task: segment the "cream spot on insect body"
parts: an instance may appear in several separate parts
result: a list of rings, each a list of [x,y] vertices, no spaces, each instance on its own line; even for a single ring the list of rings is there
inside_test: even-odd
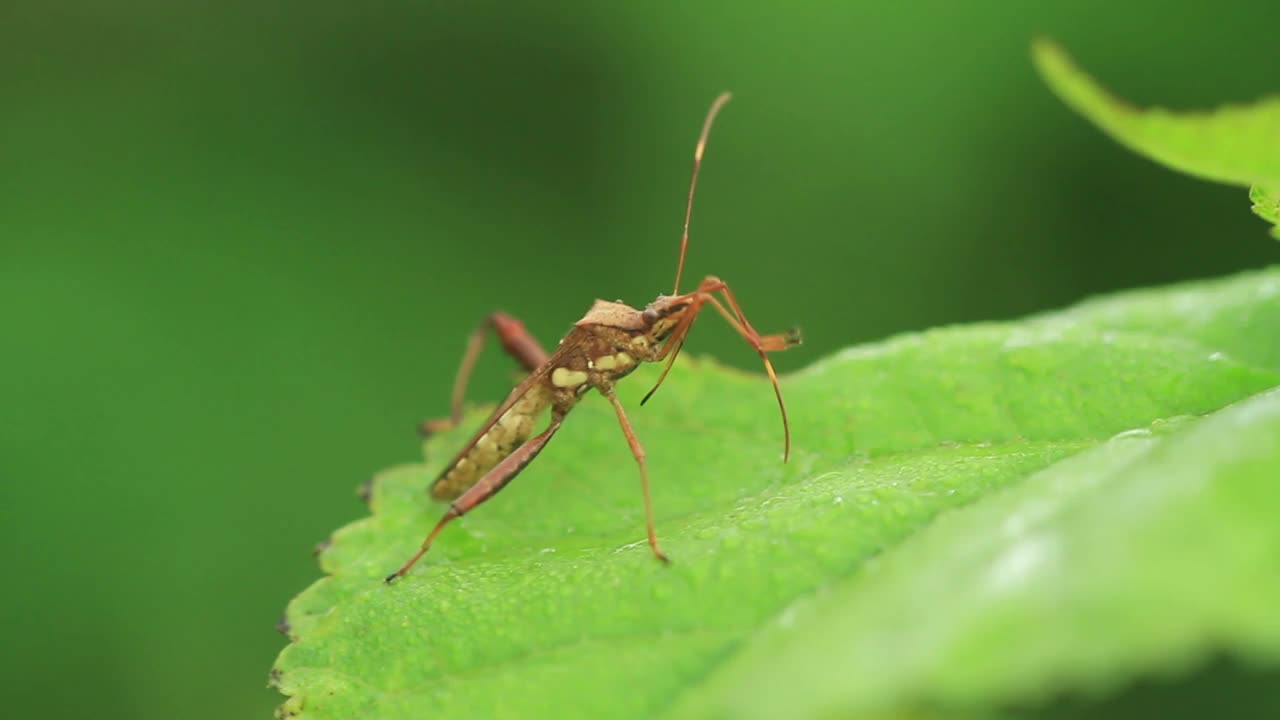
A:
[[[641,349],[646,349],[649,345],[649,338],[645,335],[636,335],[631,341],[632,346]]]
[[[495,443],[504,444],[525,439],[532,426],[532,418],[519,407],[513,407],[502,416],[495,427],[490,430],[489,434],[493,436]]]
[[[552,382],[556,387],[566,388],[581,385],[588,380],[588,375],[585,371],[575,370],[562,367],[554,369],[551,376]]]
[[[611,355],[607,355],[594,360],[588,365],[603,370],[611,370],[615,368],[615,357]]]
[[[615,367],[624,368],[633,365],[635,362],[633,357],[627,353],[623,352],[618,352],[613,357]]]

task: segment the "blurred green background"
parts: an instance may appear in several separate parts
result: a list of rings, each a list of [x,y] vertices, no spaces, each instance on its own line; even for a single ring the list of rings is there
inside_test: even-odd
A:
[[[466,334],[490,308],[516,313],[548,345],[599,296],[641,304],[670,289],[693,143],[706,106],[721,89],[736,92],[712,136],[697,203],[688,271],[727,278],[762,331],[802,324],[809,344],[777,359],[784,372],[849,344],[945,323],[1010,318],[1108,290],[1221,274],[1278,261],[1280,248],[1249,213],[1246,192],[1174,175],[1115,146],[1054,100],[1035,77],[1027,56],[1032,34],[1051,34],[1108,85],[1138,102],[1186,107],[1247,100],[1278,89],[1274,27],[1261,21],[1274,0],[1211,4],[1192,2],[777,3],[383,3],[5,3],[0,9],[0,441],[6,717],[185,718],[266,717],[279,699],[263,685],[282,638],[271,629],[289,598],[318,576],[310,547],[364,510],[352,490],[376,470],[418,457],[415,422],[443,411]],[[753,354],[718,322],[702,322],[688,349],[754,369]],[[499,399],[509,375],[497,354],[482,361],[473,398]]]

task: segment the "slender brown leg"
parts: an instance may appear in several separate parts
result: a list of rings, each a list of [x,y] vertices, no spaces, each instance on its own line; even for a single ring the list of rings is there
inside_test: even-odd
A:
[[[385,578],[385,582],[389,584],[406,573],[429,549],[437,536],[450,521],[467,513],[494,495],[506,485],[535,458],[561,426],[564,416],[563,412],[553,411],[552,422],[546,430],[527,441],[505,458],[454,501],[423,542],[420,549],[399,569]]]
[[[725,318],[755,349],[763,362],[767,374],[773,387],[780,410],[784,432],[784,462],[788,461],[791,443],[788,418],[785,405],[775,370],[766,352],[783,350],[801,343],[799,329],[792,329],[786,333],[762,337],[750,324],[727,284],[717,279],[704,280],[702,288],[711,291],[718,291],[722,293],[732,311],[732,316],[714,296],[708,295],[708,300]]]
[[[708,296],[708,301],[737,332],[759,349],[770,352],[779,352],[802,343],[799,328],[793,328],[783,333],[760,336],[757,332],[742,325],[734,315],[714,296]]]
[[[644,450],[633,429],[625,412],[612,387],[608,385],[601,385],[597,387],[603,395],[608,398],[614,408],[633,455],[639,467],[641,477],[643,498],[645,507],[648,542],[656,558],[665,563],[670,563],[669,559],[660,549],[655,530],[647,469]]]
[[[470,335],[460,368],[455,380],[449,417],[425,420],[419,429],[424,436],[451,428],[460,421],[464,396],[472,372],[482,350],[488,330],[492,328],[504,350],[518,362],[527,372],[531,372],[545,363],[548,355],[537,340],[527,332],[520,321],[498,310],[487,316]]]

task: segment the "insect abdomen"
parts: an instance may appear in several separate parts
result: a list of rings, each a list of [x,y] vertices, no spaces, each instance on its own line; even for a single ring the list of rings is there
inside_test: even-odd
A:
[[[489,429],[479,436],[444,470],[431,487],[431,495],[438,499],[454,499],[473,485],[490,470],[533,435],[534,425],[539,415],[551,404],[553,397],[552,390],[540,382],[528,389]]]

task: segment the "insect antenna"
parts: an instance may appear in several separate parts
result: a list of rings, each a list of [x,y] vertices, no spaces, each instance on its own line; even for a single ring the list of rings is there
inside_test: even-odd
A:
[[[721,107],[731,99],[732,93],[725,92],[716,98],[706,116],[695,150],[692,174],[688,195],[677,269],[673,291],[672,295],[678,295],[681,277],[688,243],[691,215],[695,190],[701,163],[712,124]]]

